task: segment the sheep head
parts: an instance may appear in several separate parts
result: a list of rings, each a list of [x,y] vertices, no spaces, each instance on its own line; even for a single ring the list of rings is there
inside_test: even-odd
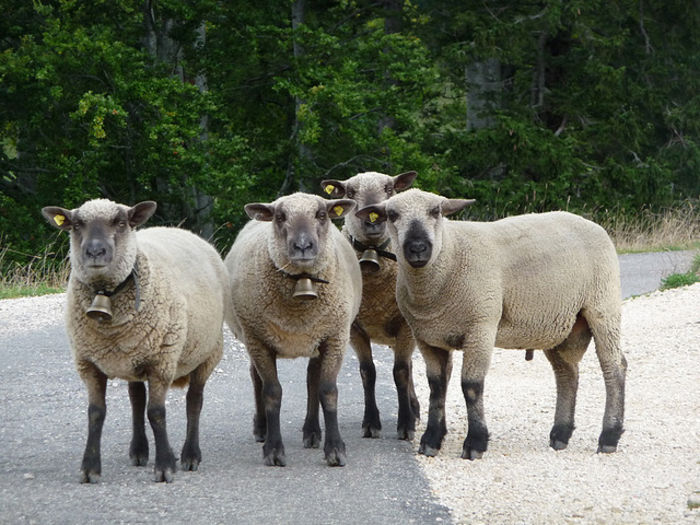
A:
[[[362,220],[387,223],[389,235],[401,258],[414,268],[421,268],[430,264],[440,252],[442,247],[442,229],[445,217],[463,209],[476,201],[463,199],[449,199],[442,196],[416,189],[410,189],[381,203],[364,207],[354,214]]]
[[[130,207],[104,199],[94,199],[84,203],[78,208],[70,210],[55,206],[47,206],[42,209],[42,214],[53,227],[70,232],[70,257],[72,271],[81,282],[91,286],[112,288],[128,277],[135,263],[137,249],[135,239],[131,234],[132,230],[147,221],[154,214],[157,204],[152,201],[145,201]]]
[[[356,202],[358,209],[379,203],[391,197],[396,193],[406,189],[411,185],[417,174],[414,170],[391,177],[382,173],[372,172],[360,173],[344,181],[330,180],[322,181],[321,186],[326,193],[335,198],[345,197]],[[365,244],[377,246],[382,243],[387,237],[385,222],[372,221],[350,214],[346,219],[346,227],[351,236]]]
[[[250,203],[245,206],[245,211],[251,219],[271,222],[273,234],[269,239],[268,250],[271,258],[276,267],[289,273],[303,272],[316,273],[322,269],[330,255],[327,249],[329,228],[331,219],[339,219],[344,217],[355,208],[355,202],[349,199],[326,200],[318,196],[302,193],[297,193],[277,199],[271,203]]]

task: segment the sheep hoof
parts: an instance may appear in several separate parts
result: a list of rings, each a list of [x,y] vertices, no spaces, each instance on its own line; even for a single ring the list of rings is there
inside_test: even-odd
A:
[[[286,459],[285,455],[283,451],[272,451],[272,452],[264,456],[263,461],[264,459],[264,465],[269,466],[278,466],[282,467],[286,466]]]
[[[550,443],[550,447],[555,450],[557,451],[566,449],[568,445],[568,443],[562,441],[556,440],[552,440]]]
[[[321,432],[314,432],[303,437],[303,444],[304,448],[319,448],[321,440]]]
[[[364,428],[363,426],[363,437],[366,438],[380,438],[381,436],[381,428],[377,428],[369,426],[365,426]]]
[[[130,453],[130,460],[132,466],[146,466],[148,462],[148,451],[144,454],[140,453]]]
[[[200,463],[200,460],[196,459],[197,458],[186,459],[182,458],[184,459],[181,459],[181,466],[183,471],[197,471]]]
[[[415,432],[413,430],[403,429],[398,429],[397,432],[397,436],[399,440],[404,440],[411,441],[413,440],[415,436]]]
[[[598,453],[605,453],[607,454],[616,452],[618,446],[614,445],[599,445],[597,452]]]
[[[470,450],[464,450],[461,456],[463,460],[464,459],[467,459],[471,461],[479,459],[482,459],[484,453],[485,452],[472,449]]]
[[[326,459],[328,466],[341,466],[339,467],[345,466],[346,462],[346,457],[345,453],[336,449],[327,454],[326,455]]]
[[[164,469],[160,469],[156,468],[154,470],[154,482],[161,482],[172,483],[174,479],[173,468],[168,467]]]
[[[429,457],[433,457],[437,455],[439,450],[439,449],[430,446],[422,442],[419,448],[419,453]]]
[[[98,484],[101,478],[101,474],[97,472],[91,472],[81,471],[81,478],[80,482],[83,483]]]

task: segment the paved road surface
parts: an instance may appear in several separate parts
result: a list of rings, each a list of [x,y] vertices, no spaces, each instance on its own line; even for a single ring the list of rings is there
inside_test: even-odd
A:
[[[384,426],[384,437],[376,440],[360,439],[363,397],[356,359],[349,349],[339,379],[339,426],[348,450],[348,465],[343,468],[327,468],[321,450],[305,450],[301,444],[301,429],[305,407],[305,360],[281,361],[279,369],[283,387],[282,424],[288,462],[285,468],[263,467],[260,445],[252,439],[252,397],[246,354],[227,332],[225,357],[207,385],[201,427],[203,462],[198,473],[178,472],[173,485],[151,483],[152,458],[147,468],[129,467],[127,454],[130,435],[130,413],[126,383],[111,380],[108,387],[108,409],[102,444],[103,477],[99,486],[78,484],[78,471],[86,434],[86,393],[73,367],[59,307],[41,328],[23,331],[0,338],[0,439],[3,445],[0,457],[0,523],[228,523],[451,523],[449,510],[436,502],[414,457],[416,444],[395,440],[396,398],[393,385],[391,352],[381,346],[376,349],[378,402]],[[624,296],[652,291],[659,285],[657,275],[686,270],[693,254],[643,254],[621,256]],[[168,431],[177,456],[183,441],[185,425],[184,390],[173,390],[168,396]],[[0,334],[7,324],[8,310],[0,308]],[[417,369],[416,379],[424,381],[423,370]]]

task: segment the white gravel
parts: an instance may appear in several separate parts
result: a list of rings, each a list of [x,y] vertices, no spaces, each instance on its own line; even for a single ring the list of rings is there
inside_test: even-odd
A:
[[[700,500],[700,398],[700,283],[689,287],[654,293],[626,301],[623,306],[623,349],[628,360],[625,432],[615,455],[595,454],[604,406],[604,384],[592,344],[582,362],[576,419],[577,425],[567,450],[556,452],[548,447],[548,436],[554,415],[555,389],[553,375],[545,357],[536,351],[534,361],[525,361],[523,351],[496,350],[486,382],[485,407],[491,438],[485,458],[472,462],[459,458],[466,433],[466,411],[459,382],[461,355],[457,352],[447,402],[448,432],[438,457],[430,458],[415,454],[438,500],[451,510],[455,523],[549,524],[554,523],[700,523],[700,508],[690,509],[689,500]],[[48,296],[0,301],[0,337],[20,331],[40,330],[48,324],[63,323],[64,293]],[[416,450],[427,416],[429,394],[422,360],[416,352],[414,377],[423,415],[414,445]]]
[[[553,373],[544,355],[536,351],[534,361],[525,361],[523,351],[495,350],[485,387],[485,410],[491,439],[484,459],[472,462],[459,458],[466,433],[466,409],[460,386],[461,353],[455,352],[453,374],[447,398],[448,433],[437,458],[416,455],[438,500],[451,509],[456,523],[603,523],[700,523],[700,508],[690,509],[700,487],[700,285],[658,292],[623,302],[622,343],[628,363],[625,430],[615,455],[595,454],[604,408],[604,383],[592,343],[580,366],[580,382],[576,414],[577,427],[566,450],[556,452],[547,445],[554,414],[555,388]],[[422,424],[416,435],[416,449],[426,421],[429,392],[421,359],[416,357],[416,386],[422,412]]]

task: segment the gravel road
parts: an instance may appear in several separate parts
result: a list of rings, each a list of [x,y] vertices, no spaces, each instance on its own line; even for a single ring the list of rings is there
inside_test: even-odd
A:
[[[592,345],[582,361],[576,428],[568,449],[556,453],[547,446],[555,399],[554,377],[544,356],[536,351],[534,360],[526,363],[522,352],[496,350],[486,384],[485,405],[491,438],[489,450],[481,461],[471,462],[459,459],[466,428],[466,411],[458,380],[461,355],[455,354],[455,372],[448,393],[448,435],[439,456],[430,459],[416,453],[422,426],[414,443],[395,440],[396,401],[391,374],[391,352],[376,347],[377,397],[384,424],[384,436],[377,440],[361,439],[362,389],[353,352],[349,349],[339,380],[340,429],[348,447],[348,465],[342,469],[326,467],[321,451],[301,448],[300,429],[305,405],[304,360],[282,361],[279,368],[284,391],[282,428],[289,464],[285,469],[263,467],[259,447],[251,437],[252,397],[245,352],[227,330],[225,356],[206,387],[202,423],[203,462],[198,473],[178,473],[172,485],[151,483],[151,468],[130,467],[126,455],[130,433],[130,416],[125,382],[109,381],[107,418],[103,440],[103,480],[99,486],[80,485],[77,473],[86,434],[85,422],[86,392],[73,367],[63,326],[64,294],[0,301],[0,438],[4,448],[0,460],[0,523],[264,523],[700,523],[700,509],[689,510],[688,501],[700,487],[700,289],[699,285],[626,300],[623,306],[623,348],[629,361],[626,428],[616,455],[595,455],[604,402],[602,378]],[[184,390],[174,390],[168,397],[168,423],[172,446],[178,451],[184,437]],[[636,282],[641,258],[629,255],[621,264],[626,293],[643,293],[659,284]],[[424,421],[428,404],[428,389],[421,357],[415,354],[415,378]],[[680,269],[664,255],[666,274]]]

